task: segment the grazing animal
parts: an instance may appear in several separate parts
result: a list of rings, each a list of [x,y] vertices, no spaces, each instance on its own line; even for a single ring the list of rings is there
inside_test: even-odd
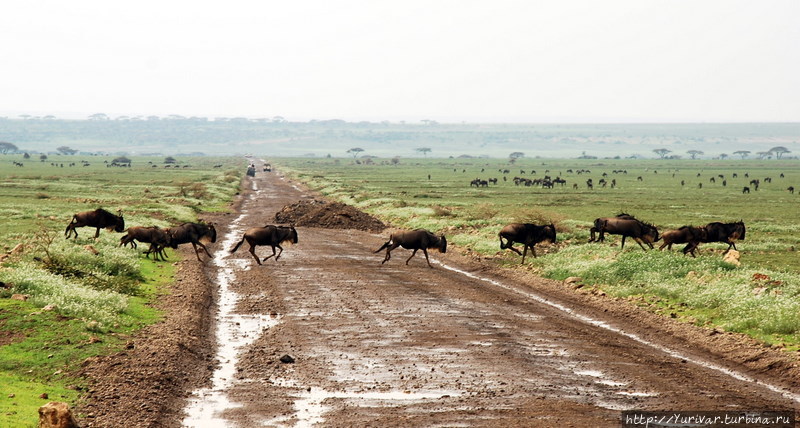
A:
[[[790,186],[786,189],[791,193],[789,194],[793,194],[795,189],[793,186]]]
[[[377,253],[386,248],[386,255],[382,263],[383,264],[389,260],[391,251],[400,246],[406,249],[414,250],[411,255],[407,260],[406,266],[420,248],[424,254],[429,267],[433,268],[429,260],[427,249],[436,248],[442,253],[446,253],[447,242],[444,235],[437,236],[429,231],[422,229],[399,231],[391,234],[389,240],[373,253]]]
[[[274,256],[276,261],[278,260],[283,251],[281,244],[285,242],[290,242],[294,244],[298,243],[298,237],[297,232],[294,227],[267,225],[267,226],[248,229],[241,240],[229,252],[234,253],[246,240],[250,247],[249,251],[253,256],[258,264]],[[268,245],[272,247],[272,254],[260,260],[255,251],[255,247],[259,245]],[[275,248],[281,249],[277,254]]]
[[[147,227],[135,226],[127,229],[126,233],[120,240],[120,246],[126,246],[130,243],[133,249],[137,248],[136,241],[150,244],[150,248],[145,253],[147,258],[151,252],[155,254],[154,259],[157,260],[160,254],[162,260],[167,260],[163,249],[170,245],[172,240],[171,236],[167,231],[156,226]]]
[[[216,240],[216,231],[213,224],[191,223],[184,223],[178,226],[166,229],[171,238],[170,248],[176,249],[181,244],[191,243],[194,249],[198,261],[202,261],[197,250],[198,244],[205,252],[210,259],[212,257],[203,241],[214,243]]]
[[[746,186],[744,186],[742,190],[743,195],[744,193],[748,193],[749,195],[750,191],[750,188]]]
[[[666,247],[670,251],[673,244],[688,244],[683,250],[684,255],[688,253],[695,257],[694,251],[697,243],[706,238],[706,231],[704,227],[683,226],[678,229],[664,232],[660,238],[664,241],[658,250],[662,250]]]
[[[498,234],[500,241],[500,249],[509,249],[522,256],[522,260],[521,264],[524,264],[525,257],[529,247],[535,259],[536,257],[535,244],[545,241],[556,243],[556,230],[553,224],[541,226],[528,223],[514,223],[504,226]],[[516,242],[522,243],[524,248],[522,253],[512,246]],[[507,240],[504,244],[503,239]]]
[[[95,238],[99,236],[100,229],[104,228],[118,232],[123,232],[125,229],[123,216],[120,210],[117,216],[101,208],[92,211],[88,211],[74,214],[72,219],[66,228],[65,233],[67,240],[73,235],[77,240],[78,234],[76,228],[88,226],[97,228]]]
[[[691,249],[684,249],[684,252],[696,250],[700,243],[705,243],[720,242],[727,243],[730,245],[723,254],[726,254],[732,248],[738,251],[735,245],[735,240],[745,240],[746,228],[744,222],[740,220],[741,221],[729,223],[713,222],[704,226],[705,236],[695,243],[690,243]]]
[[[647,244],[651,249],[654,248],[653,243],[659,240],[659,234],[657,228],[650,224],[641,221],[628,214],[622,213],[615,217],[597,218],[594,222],[594,227],[590,229],[591,236],[589,242],[604,242],[604,233],[623,235],[621,249],[624,249],[625,239],[629,236],[636,241],[642,249],[646,251],[643,242]],[[599,233],[598,239],[595,239],[595,233]]]

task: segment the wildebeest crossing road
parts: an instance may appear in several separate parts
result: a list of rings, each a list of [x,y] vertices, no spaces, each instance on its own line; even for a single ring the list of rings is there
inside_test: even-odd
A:
[[[217,423],[229,426],[439,426],[616,426],[622,410],[771,410],[800,409],[799,397],[792,382],[725,359],[737,349],[736,337],[664,320],[612,299],[574,291],[573,287],[536,278],[516,269],[504,272],[451,252],[431,252],[432,269],[420,258],[382,265],[383,254],[372,254],[388,236],[359,231],[297,227],[299,243],[286,247],[279,261],[259,266],[246,251],[231,255],[218,243],[213,251],[224,252],[224,267],[208,267],[229,272],[229,291],[238,296],[230,311],[242,316],[270,317],[276,322],[239,333],[250,337],[234,357],[235,372],[217,392],[227,399],[211,403]],[[240,218],[222,233],[240,238],[244,230],[275,222],[272,216],[284,206],[309,195],[274,172],[247,179]],[[185,425],[203,425],[189,415]]]

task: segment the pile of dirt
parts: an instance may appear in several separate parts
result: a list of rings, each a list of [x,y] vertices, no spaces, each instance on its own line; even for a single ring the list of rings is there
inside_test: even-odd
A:
[[[337,202],[328,202],[316,200],[302,201],[284,206],[275,216],[275,222],[300,226],[317,227],[331,229],[354,229],[375,232],[381,232],[387,227],[384,223],[372,216],[363,212],[352,206]]]

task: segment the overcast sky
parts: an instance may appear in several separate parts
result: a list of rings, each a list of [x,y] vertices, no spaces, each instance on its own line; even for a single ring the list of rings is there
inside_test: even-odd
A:
[[[604,0],[368,1],[313,0],[253,1],[132,1],[5,1],[0,7],[0,115],[12,117],[23,113],[75,118],[101,112],[110,115],[151,115],[281,117],[291,120],[323,119],[462,122],[695,122],[800,121],[800,1]]]

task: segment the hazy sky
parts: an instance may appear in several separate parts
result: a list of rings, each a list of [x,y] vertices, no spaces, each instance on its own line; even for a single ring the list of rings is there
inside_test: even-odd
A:
[[[328,119],[365,120],[533,122],[686,121],[800,121],[800,1],[711,0],[551,1],[520,0],[270,1],[131,1],[7,1],[0,5],[0,115],[14,117],[21,113],[79,117],[100,112],[110,115],[155,115],[272,117],[280,115],[289,120]]]

